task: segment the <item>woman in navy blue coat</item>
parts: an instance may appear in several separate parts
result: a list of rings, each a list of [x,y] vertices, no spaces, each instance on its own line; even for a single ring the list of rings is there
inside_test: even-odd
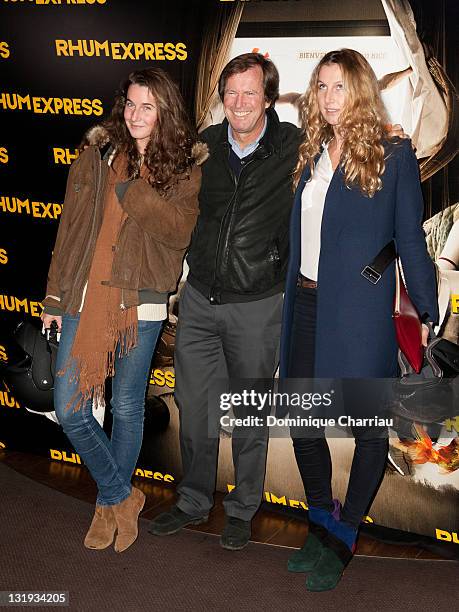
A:
[[[397,373],[397,346],[392,316],[395,281],[394,262],[375,285],[360,273],[393,238],[402,263],[409,294],[423,320],[435,322],[438,316],[434,265],[428,255],[422,228],[423,206],[417,162],[409,140],[388,139],[385,127],[387,120],[374,73],[365,58],[354,50],[343,49],[326,54],[314,71],[301,108],[304,137],[295,174],[296,192],[290,231],[290,259],[284,304],[280,375],[284,378],[308,378],[361,379],[394,377]],[[304,547],[289,560],[289,570],[310,572],[306,582],[308,590],[327,590],[335,587],[354,550],[358,527],[376,491],[384,471],[387,452],[387,439],[378,428],[353,429],[356,446],[345,503],[342,509],[332,498],[330,453],[325,437],[294,437],[293,444],[308,503],[310,530]],[[368,405],[368,416],[375,416],[375,406]],[[423,326],[423,343],[427,343],[427,328]]]

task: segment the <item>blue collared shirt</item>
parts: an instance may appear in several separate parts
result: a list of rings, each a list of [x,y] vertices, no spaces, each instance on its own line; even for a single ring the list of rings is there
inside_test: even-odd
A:
[[[265,114],[264,127],[260,134],[254,142],[250,144],[243,148],[241,148],[234,138],[232,132],[231,126],[228,122],[228,140],[235,154],[241,159],[249,155],[255,151],[258,146],[259,142],[264,135],[266,130],[267,124],[267,118]]]

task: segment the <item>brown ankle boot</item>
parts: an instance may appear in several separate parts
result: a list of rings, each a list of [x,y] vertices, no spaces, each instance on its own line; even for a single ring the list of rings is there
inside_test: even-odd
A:
[[[145,503],[145,496],[143,492],[133,486],[131,490],[130,496],[118,504],[112,506],[113,511],[118,531],[114,546],[115,552],[122,552],[132,545],[136,539],[138,534],[138,517]]]
[[[115,517],[112,510],[113,506],[103,505],[105,506],[96,505],[95,512],[88,532],[84,541],[84,547],[91,549],[105,549],[112,543],[116,529],[116,524]]]

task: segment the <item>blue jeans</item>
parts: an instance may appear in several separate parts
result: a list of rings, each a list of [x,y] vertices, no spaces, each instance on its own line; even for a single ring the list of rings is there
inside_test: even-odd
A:
[[[58,419],[71,443],[88,468],[98,487],[97,505],[110,505],[119,503],[128,497],[131,491],[131,479],[141,448],[143,433],[145,391],[150,369],[152,356],[162,327],[162,321],[138,321],[138,345],[122,358],[115,356],[115,375],[112,380],[112,390],[111,409],[113,420],[111,440],[106,434],[94,417],[92,411],[92,400],[87,401],[77,412],[66,408],[77,389],[77,382],[69,380],[72,372],[65,372],[63,376],[56,376],[54,395],[55,411]],[[62,321],[62,330],[56,365],[56,372],[65,367],[72,347],[79,321],[79,316],[64,315]]]

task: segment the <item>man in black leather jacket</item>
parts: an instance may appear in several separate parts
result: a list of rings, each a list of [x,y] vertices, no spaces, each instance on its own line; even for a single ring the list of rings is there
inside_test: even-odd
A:
[[[279,94],[279,75],[273,63],[259,54],[245,54],[232,60],[223,70],[219,83],[219,93],[224,106],[226,118],[222,124],[207,128],[199,136],[209,147],[210,156],[202,167],[202,184],[199,197],[200,213],[188,257],[190,272],[181,297],[175,356],[176,378],[176,399],[180,413],[180,435],[183,469],[183,478],[178,488],[179,498],[177,505],[151,522],[150,531],[158,536],[174,533],[186,525],[204,522],[213,503],[218,453],[218,435],[208,433],[223,414],[218,403],[208,401],[209,388],[216,377],[229,378],[271,379],[277,366],[282,306],[282,295],[288,256],[288,223],[293,200],[292,175],[297,158],[300,134],[294,125],[280,122],[273,106]],[[232,443],[236,487],[225,497],[224,504],[227,519],[221,540],[223,548],[237,550],[246,546],[251,534],[251,520],[262,499],[268,435],[265,427],[235,427]]]

